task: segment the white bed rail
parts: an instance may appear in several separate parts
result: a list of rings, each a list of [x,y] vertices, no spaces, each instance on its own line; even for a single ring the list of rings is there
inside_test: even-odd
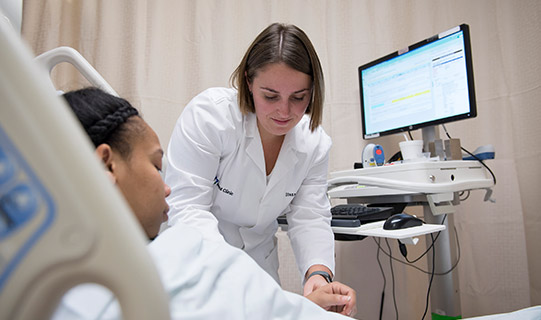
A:
[[[46,67],[50,73],[55,66],[61,63],[66,62],[71,64],[93,85],[113,95],[118,96],[118,95],[115,91],[87,60],[76,50],[70,47],[62,46],[64,47],[58,47],[43,53],[35,58],[36,61]]]

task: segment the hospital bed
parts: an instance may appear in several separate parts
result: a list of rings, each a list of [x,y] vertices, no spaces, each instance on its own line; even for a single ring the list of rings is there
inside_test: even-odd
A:
[[[118,190],[109,182],[93,152],[93,147],[66,104],[57,94],[49,79],[46,68],[41,67],[13,29],[4,20],[0,19],[0,177],[0,319],[44,319],[50,317],[64,293],[77,284],[88,282],[98,283],[110,289],[118,298],[125,319],[169,319],[168,299],[146,247],[146,240],[143,232]],[[114,94],[113,90],[84,59],[67,48],[41,56],[39,60],[50,68],[63,61],[74,64],[92,83]]]

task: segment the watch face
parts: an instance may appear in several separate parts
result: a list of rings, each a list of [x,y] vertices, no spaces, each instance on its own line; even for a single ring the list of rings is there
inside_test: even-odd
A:
[[[331,284],[332,280],[329,274],[323,274],[323,276],[329,284],[330,282]]]

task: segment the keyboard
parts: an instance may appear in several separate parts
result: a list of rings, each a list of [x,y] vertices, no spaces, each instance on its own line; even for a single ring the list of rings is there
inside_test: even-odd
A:
[[[332,219],[331,222],[331,226],[340,227],[358,227],[362,224],[383,220],[385,220],[393,214],[394,210],[392,207],[371,207],[360,204],[345,204],[341,205],[338,205],[331,208]],[[287,225],[287,220],[285,215],[282,215],[277,218],[279,224]]]
[[[394,211],[394,207],[372,207],[361,204],[340,204],[342,205],[337,205],[331,208],[332,219],[331,222],[331,226],[344,227],[357,227],[363,224],[378,221],[385,220],[391,216]]]

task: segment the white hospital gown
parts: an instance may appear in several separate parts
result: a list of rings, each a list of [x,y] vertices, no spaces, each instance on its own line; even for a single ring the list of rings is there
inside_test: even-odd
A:
[[[329,319],[350,319],[344,316],[326,311],[302,296],[285,291],[244,252],[221,241],[204,240],[200,232],[192,227],[179,223],[160,234],[149,246],[149,250],[154,260],[167,293],[170,299],[170,310],[172,319]],[[70,291],[63,299],[55,315],[54,319],[116,319],[121,317],[118,303],[110,297],[110,293],[97,286],[85,285]]]

